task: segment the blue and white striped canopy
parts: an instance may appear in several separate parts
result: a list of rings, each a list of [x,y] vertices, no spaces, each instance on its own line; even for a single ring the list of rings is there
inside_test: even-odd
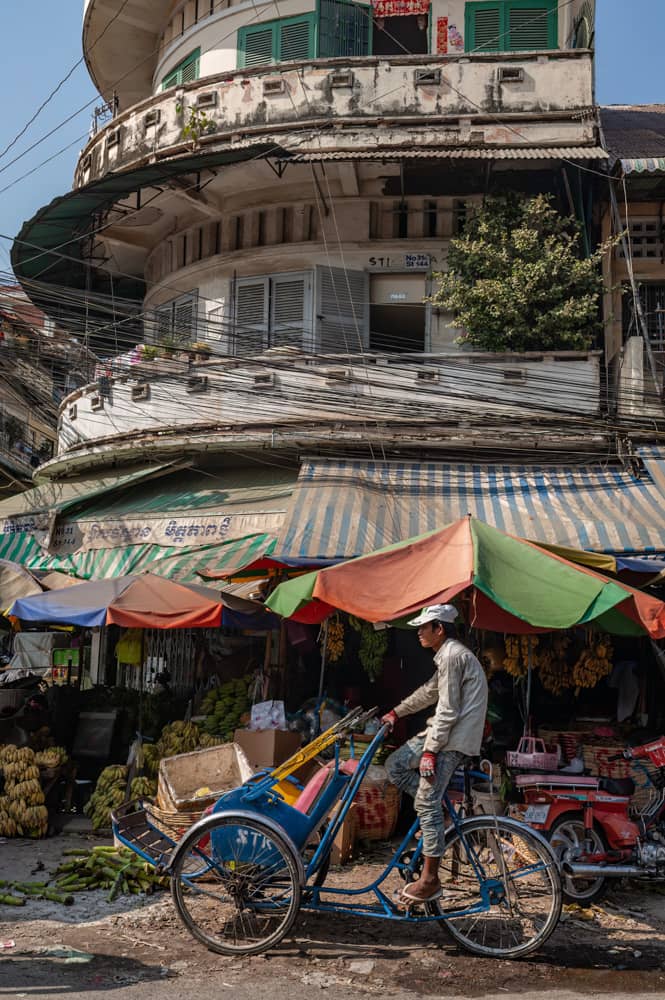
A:
[[[469,513],[502,530],[528,539],[597,552],[628,555],[665,554],[665,454],[654,448],[641,451],[643,467],[641,474],[619,465],[537,467],[520,465],[466,465],[431,462],[406,462],[305,460],[274,553],[274,558],[302,561],[329,561],[353,557],[446,525]]]

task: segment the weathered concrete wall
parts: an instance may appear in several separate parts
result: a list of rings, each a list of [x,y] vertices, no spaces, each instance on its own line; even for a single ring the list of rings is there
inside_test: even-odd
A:
[[[242,428],[268,424],[278,428],[306,421],[321,425],[321,440],[328,440],[331,426],[345,419],[388,420],[393,424],[417,420],[438,424],[443,408],[454,414],[467,412],[471,400],[482,410],[505,415],[526,405],[561,414],[592,415],[599,409],[599,360],[597,354],[422,356],[419,364],[394,355],[375,355],[364,364],[352,356],[319,358],[315,365],[305,355],[277,353],[255,363],[208,361],[190,370],[176,361],[154,361],[128,367],[126,378],[115,378],[110,397],[101,400],[96,385],[79,390],[62,403],[59,434],[59,453],[81,443],[139,433],[216,424]],[[139,381],[148,382],[148,399],[132,400],[132,391]],[[192,377],[207,376],[205,391],[192,391]]]

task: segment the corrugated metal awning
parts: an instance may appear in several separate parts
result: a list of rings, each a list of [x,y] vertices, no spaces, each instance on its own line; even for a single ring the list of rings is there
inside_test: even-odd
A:
[[[446,525],[469,513],[506,532],[533,540],[594,551],[622,554],[665,552],[665,452],[653,450],[644,456],[646,470],[640,478],[622,467],[589,466],[543,467],[496,465],[458,465],[428,462],[375,462],[310,460],[305,461],[273,555],[276,559],[330,561],[357,556]]]
[[[604,149],[595,146],[555,147],[502,147],[459,148],[438,148],[363,150],[314,150],[296,153],[288,157],[280,157],[286,162],[312,162],[338,160],[368,160],[421,159],[538,160],[595,160],[608,159],[608,154]]]
[[[665,174],[665,158],[661,157],[657,158],[620,159],[620,162],[623,173],[627,175],[648,173],[653,174]]]

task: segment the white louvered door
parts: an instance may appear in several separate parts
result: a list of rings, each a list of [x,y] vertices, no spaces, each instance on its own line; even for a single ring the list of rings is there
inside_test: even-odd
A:
[[[269,278],[242,278],[236,280],[234,335],[234,354],[240,356],[250,356],[261,353],[267,347],[269,323]]]
[[[311,277],[309,273],[289,273],[271,277],[270,316],[270,346],[282,346],[289,345],[308,351],[311,344]]]
[[[340,268],[318,266],[316,270],[315,337],[315,351],[326,354],[359,353],[369,348],[369,275],[363,271],[353,271]]]

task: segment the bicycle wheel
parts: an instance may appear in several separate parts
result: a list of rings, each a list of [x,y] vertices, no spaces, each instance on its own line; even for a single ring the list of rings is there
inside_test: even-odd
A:
[[[561,883],[556,859],[548,844],[538,834],[516,821],[500,817],[487,816],[465,820],[462,824],[463,841],[456,832],[449,842],[441,863],[440,876],[444,891],[443,899],[429,905],[429,912],[445,916],[447,912],[471,911],[465,915],[442,921],[451,936],[468,951],[483,956],[514,958],[525,956],[540,947],[554,931],[560,916],[562,901]],[[482,873],[482,884],[469,857],[474,859]]]
[[[577,813],[567,813],[560,816],[554,823],[549,835],[549,842],[560,864],[566,861],[576,862],[580,855],[589,853],[604,855],[608,848],[600,831],[594,828],[586,832],[583,815]],[[584,906],[601,898],[606,890],[607,880],[601,875],[596,878],[580,879],[567,876],[562,877],[563,894],[566,901],[577,903]]]
[[[209,839],[194,831],[184,840],[171,873],[172,894],[179,916],[193,936],[212,951],[229,955],[252,955],[262,953],[277,944],[291,928],[299,908],[301,896],[299,869],[292,849],[283,838],[259,818],[222,815],[213,818],[205,831]],[[193,864],[193,855],[200,860]]]

